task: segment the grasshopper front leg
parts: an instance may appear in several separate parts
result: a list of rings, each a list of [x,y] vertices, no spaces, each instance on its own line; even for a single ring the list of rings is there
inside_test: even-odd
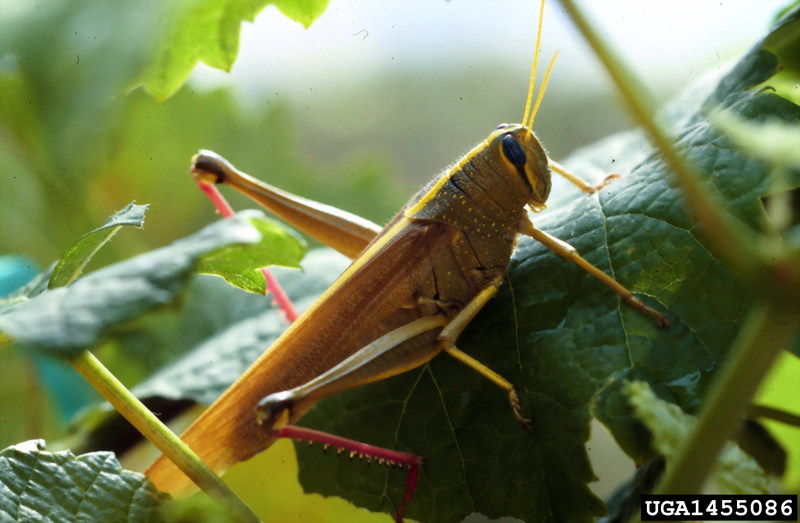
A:
[[[614,173],[608,175],[600,182],[594,185],[587,182],[561,164],[548,157],[548,165],[551,170],[557,173],[584,192],[588,194],[593,194],[600,190],[616,179],[622,177],[618,174]]]
[[[520,228],[520,232],[529,236],[541,243],[567,261],[571,261],[612,289],[618,295],[630,306],[640,313],[654,317],[657,321],[659,328],[670,327],[670,320],[661,313],[647,306],[640,300],[634,296],[632,292],[604,272],[587,261],[570,244],[534,227],[530,220],[525,217]]]

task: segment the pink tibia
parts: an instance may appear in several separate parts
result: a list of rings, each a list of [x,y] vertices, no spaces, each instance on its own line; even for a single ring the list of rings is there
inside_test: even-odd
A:
[[[265,279],[267,288],[267,292],[272,292],[276,302],[284,314],[285,318],[289,323],[293,323],[297,319],[298,315],[291,300],[279,284],[276,278],[265,267],[260,269]]]
[[[224,197],[219,191],[215,185],[198,181],[196,181],[197,185],[212,202],[219,213],[225,218],[229,218],[233,216],[234,212],[232,208],[228,203]]]
[[[286,437],[294,439],[320,443],[326,446],[334,446],[340,449],[350,451],[350,458],[356,455],[360,457],[365,456],[369,459],[375,458],[381,464],[387,464],[405,466],[409,468],[404,497],[396,512],[396,522],[402,522],[405,509],[411,501],[419,476],[419,469],[423,462],[423,458],[414,454],[381,448],[327,433],[298,426],[288,425],[274,431],[280,437]]]
[[[261,270],[266,282],[266,289],[267,293],[272,292],[275,298],[275,302],[280,308],[288,322],[291,323],[298,317],[298,315],[290,299],[273,275],[266,268],[262,268]],[[211,201],[219,213],[225,218],[229,218],[234,215],[234,211],[220,192],[215,185],[198,181],[197,185]]]

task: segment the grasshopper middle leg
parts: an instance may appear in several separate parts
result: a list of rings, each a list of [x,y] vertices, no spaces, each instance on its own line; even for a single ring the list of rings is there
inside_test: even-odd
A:
[[[502,280],[502,276],[498,275],[484,288],[444,327],[439,336],[442,350],[479,373],[507,392],[510,405],[515,418],[527,429],[532,429],[532,421],[522,415],[519,397],[513,385],[506,379],[482,363],[467,354],[456,347],[455,341],[461,333],[481,309],[496,293]]]

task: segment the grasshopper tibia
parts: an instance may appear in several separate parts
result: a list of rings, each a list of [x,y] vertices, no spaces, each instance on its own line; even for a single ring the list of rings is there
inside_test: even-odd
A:
[[[396,465],[408,467],[408,472],[404,496],[396,512],[396,522],[402,522],[404,513],[413,496],[419,476],[419,469],[423,463],[423,458],[414,454],[391,450],[362,443],[357,441],[302,427],[287,425],[274,431],[277,436],[312,442],[319,442],[326,446],[334,446],[341,450],[349,450],[351,455],[365,456],[369,459],[375,458],[382,464]]]

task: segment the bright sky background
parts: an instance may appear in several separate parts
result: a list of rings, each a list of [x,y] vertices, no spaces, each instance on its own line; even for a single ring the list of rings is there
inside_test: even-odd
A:
[[[389,68],[401,68],[423,63],[436,67],[468,66],[481,61],[506,62],[522,68],[525,75],[532,56],[538,7],[538,1],[484,0],[330,0],[329,9],[307,30],[283,17],[273,5],[265,9],[252,24],[244,24],[239,58],[230,76],[205,68],[196,74],[196,80],[233,84],[248,94],[294,85],[337,85],[358,82],[359,78]],[[653,84],[679,85],[691,80],[698,72],[721,66],[740,55],[768,26],[776,11],[788,2],[784,0],[593,0],[582,4],[595,23],[636,66],[637,71]],[[548,59],[557,48],[561,51],[555,75],[598,80],[599,75],[583,43],[557,2],[550,0],[546,6],[543,42],[543,58]]]
[[[239,58],[230,74],[201,66],[193,77],[195,86],[229,85],[258,107],[273,101],[288,101],[294,106],[298,133],[322,139],[304,140],[302,149],[322,164],[340,159],[369,140],[374,150],[390,150],[403,179],[425,180],[467,151],[500,122],[521,120],[533,51],[539,2],[535,0],[331,0],[327,11],[308,30],[282,16],[274,6],[267,7],[252,24],[243,24]],[[609,38],[661,102],[710,71],[725,69],[766,32],[775,14],[789,0],[594,0],[581,4],[597,28]],[[548,0],[545,12],[542,57],[545,64],[557,49],[560,53],[535,129],[555,158],[560,159],[579,146],[631,125],[608,79],[556,0]],[[428,87],[393,91],[386,88],[386,80],[400,87],[418,77],[420,70],[435,80]],[[424,148],[435,144],[438,149],[428,152]],[[456,77],[462,85],[451,85]]]

